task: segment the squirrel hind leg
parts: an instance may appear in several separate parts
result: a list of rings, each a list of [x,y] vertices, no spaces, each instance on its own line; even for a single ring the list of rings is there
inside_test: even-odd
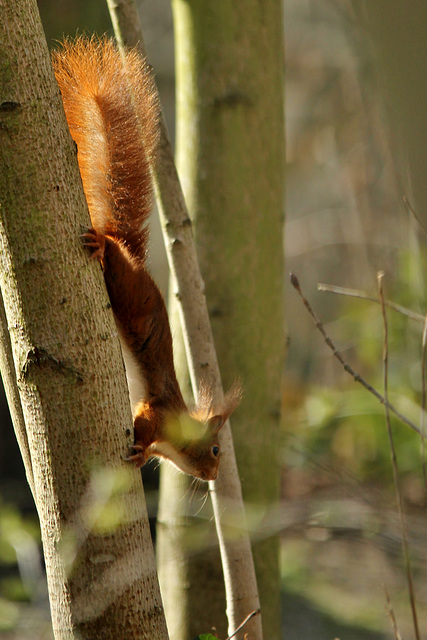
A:
[[[84,246],[88,248],[91,254],[91,259],[97,259],[101,261],[103,260],[105,252],[105,245],[106,243],[104,235],[92,227],[87,229],[81,236],[82,240]]]

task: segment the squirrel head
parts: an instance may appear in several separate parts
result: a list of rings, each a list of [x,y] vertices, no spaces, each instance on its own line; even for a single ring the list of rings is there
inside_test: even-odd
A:
[[[185,473],[206,481],[214,480],[217,478],[221,454],[220,450],[219,433],[223,426],[240,402],[242,393],[240,385],[235,384],[225,397],[218,411],[213,411],[210,394],[204,391],[200,394],[199,404],[194,411],[166,415],[163,431],[163,437],[152,444],[149,449],[152,455],[169,460],[176,467]]]
[[[208,481],[216,479],[218,472],[220,457],[219,432],[227,419],[220,415],[211,417],[207,422],[203,423],[192,417],[188,412],[176,415],[168,415],[165,421],[163,438],[152,443],[149,449],[151,454],[161,458],[165,458],[181,471],[200,479]]]

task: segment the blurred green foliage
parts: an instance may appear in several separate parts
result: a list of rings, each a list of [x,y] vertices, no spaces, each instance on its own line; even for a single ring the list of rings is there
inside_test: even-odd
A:
[[[304,466],[314,459],[334,468],[344,468],[353,474],[361,481],[391,484],[393,480],[390,463],[390,451],[386,427],[384,410],[377,400],[363,390],[346,388],[339,389],[312,388],[301,409],[300,422],[298,426],[298,439],[299,447],[298,466]],[[397,419],[391,418],[394,442],[398,452],[398,460],[399,468],[402,473],[420,473],[420,437],[406,425],[401,425]],[[291,452],[286,456],[295,459]]]
[[[39,588],[38,579],[42,580],[42,591],[44,586],[44,578],[42,570],[40,551],[40,535],[38,523],[34,515],[26,516],[20,513],[18,506],[6,502],[0,498],[0,632],[13,630],[21,618],[22,612],[20,603],[32,602]],[[25,571],[29,565],[35,565],[37,571]]]
[[[325,370],[334,372],[335,383],[330,383],[331,374],[325,375],[326,385],[308,381],[297,407],[291,408],[291,419],[285,421],[290,426],[290,431],[298,434],[299,452],[305,451],[305,455],[298,455],[298,464],[305,465],[310,457],[335,467],[343,467],[362,481],[392,484],[390,449],[383,405],[346,373],[325,346],[322,352]],[[383,360],[384,325],[380,305],[370,301],[341,296],[337,320],[329,323],[326,330],[346,362],[383,396]],[[387,308],[388,344],[388,394],[390,402],[402,413],[419,426],[421,419],[422,378],[421,371],[423,324]],[[384,283],[386,297],[412,311],[423,313],[427,306],[426,294],[420,296],[417,284],[424,261],[423,251],[399,253],[396,272],[392,277],[386,277]],[[391,414],[391,422],[400,473],[420,474],[422,465],[420,449],[421,437]],[[376,290],[367,292],[371,296],[379,298]]]

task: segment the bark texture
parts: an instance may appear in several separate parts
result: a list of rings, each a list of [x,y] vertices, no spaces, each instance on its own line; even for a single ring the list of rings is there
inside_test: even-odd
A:
[[[167,638],[140,475],[121,460],[132,438],[129,400],[118,339],[99,265],[88,259],[80,240],[82,225],[90,223],[77,166],[76,151],[68,131],[58,88],[55,82],[35,0],[16,0],[12,3],[0,0],[0,283],[26,433],[26,465],[30,465],[42,535],[55,639]]]
[[[238,375],[243,381],[245,396],[241,406],[232,419],[233,438],[245,502],[253,519],[248,522],[254,536],[253,544],[263,619],[264,637],[280,638],[280,620],[278,542],[274,529],[265,524],[277,509],[279,494],[279,450],[280,382],[284,355],[283,276],[284,129],[283,116],[283,26],[280,1],[272,0],[266,2],[226,3],[173,0],[176,41],[177,78],[177,162],[187,204],[195,223],[198,252],[219,362],[226,389]],[[218,592],[221,576],[210,575],[208,583],[196,591],[206,602]]]

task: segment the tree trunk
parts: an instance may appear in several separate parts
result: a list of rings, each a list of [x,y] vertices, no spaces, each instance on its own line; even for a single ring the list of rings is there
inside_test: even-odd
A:
[[[160,152],[153,169],[160,216],[165,236],[167,252],[172,274],[173,292],[178,302],[193,390],[197,398],[201,382],[207,383],[213,392],[214,402],[221,402],[222,390],[217,359],[213,343],[206,306],[203,283],[200,274],[194,248],[191,227],[176,174],[167,133],[163,123],[161,131]],[[218,480],[209,486],[214,510],[216,527],[220,545],[226,591],[228,626],[229,634],[234,633],[241,620],[254,610],[258,611],[259,600],[241,493],[240,481],[238,477],[230,428],[227,424],[221,431],[220,441],[222,454],[221,469]],[[131,23],[128,35],[125,28],[130,13],[121,9],[133,2],[130,0],[119,0],[112,8],[115,15],[113,21],[120,32],[120,41],[125,44],[135,42],[135,29]],[[254,640],[262,637],[260,617],[251,620],[243,630],[236,635],[237,640],[247,633]],[[216,612],[210,599],[203,602],[203,610],[212,610],[214,619]],[[210,575],[204,574],[205,582],[210,581]],[[144,52],[142,39],[138,47]],[[165,576],[177,573],[173,569]]]
[[[426,34],[427,28],[427,6],[424,0],[414,0],[408,4],[395,0],[381,0],[374,2],[363,0],[353,0],[353,4],[372,37],[375,50],[378,75],[385,91],[385,101],[389,111],[391,126],[392,146],[400,171],[400,192],[409,198],[424,226],[427,230],[427,183],[425,177],[425,169],[427,161],[427,150],[420,137],[427,127],[427,83],[425,79],[427,60]]]
[[[279,493],[278,435],[280,407],[280,382],[284,351],[283,294],[283,257],[282,252],[284,139],[283,122],[283,53],[281,3],[273,0],[263,3],[222,3],[173,0],[176,42],[177,78],[178,167],[190,213],[195,218],[197,243],[220,365],[226,387],[239,375],[243,380],[246,396],[232,420],[233,436],[245,500],[256,522],[277,508]],[[264,637],[281,638],[280,623],[278,537],[268,529],[254,532],[257,538],[254,549],[263,618]],[[191,567],[197,565],[200,579],[189,584],[191,609],[200,611],[199,627],[208,630],[213,620],[221,634],[225,626],[220,597],[222,576],[217,564],[207,560],[203,571],[199,557],[190,553],[188,575],[194,575]],[[162,528],[159,532],[159,546],[167,526],[166,513],[170,529],[177,518],[170,508],[161,506]],[[176,499],[175,490],[169,486],[162,494],[174,493],[177,509],[182,511],[184,498]],[[190,626],[189,636],[197,630]]]
[[[0,1],[0,61],[2,78],[0,101],[0,282],[26,432],[20,446],[26,450],[25,463],[31,466],[35,500],[40,520],[55,638],[67,638],[167,638],[140,475],[121,460],[132,440],[130,406],[118,339],[99,265],[89,259],[78,237],[89,220],[78,172],[75,148],[67,129],[59,92],[56,86],[35,0],[16,0],[12,3]]]

